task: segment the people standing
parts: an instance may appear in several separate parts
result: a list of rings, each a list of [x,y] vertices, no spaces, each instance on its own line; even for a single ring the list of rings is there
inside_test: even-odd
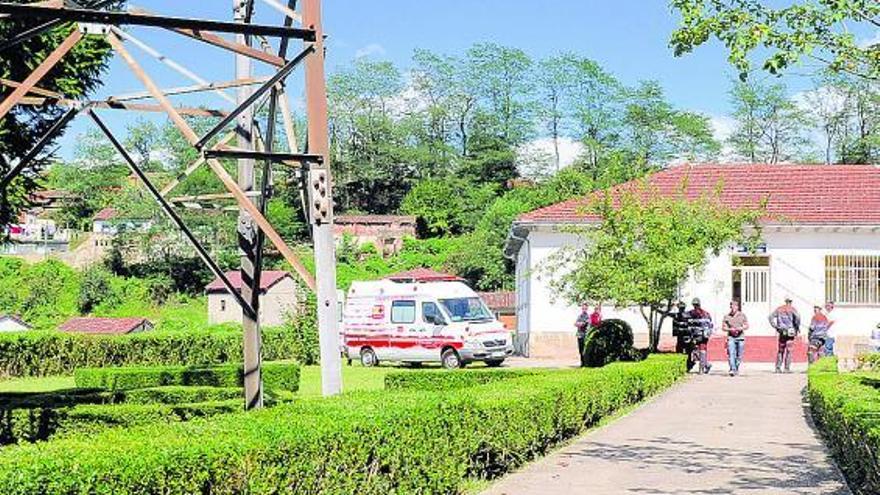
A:
[[[821,306],[817,305],[814,308],[814,313],[810,323],[808,337],[809,342],[808,357],[808,362],[811,364],[826,354],[826,347],[828,335],[828,331],[830,327],[828,319]]]
[[[734,300],[730,302],[730,312],[724,316],[722,324],[722,329],[728,336],[727,343],[729,366],[729,375],[734,376],[738,374],[743,359],[745,340],[745,332],[749,327],[748,321],[746,315],[741,311],[739,301]]]
[[[687,357],[687,371],[690,372],[695,364],[693,357],[693,353],[695,344],[690,331],[689,318],[689,312],[684,301],[677,302],[677,312],[670,311],[664,312],[664,315],[672,318],[672,332],[674,337],[676,337],[676,353],[684,353]]]
[[[700,369],[700,374],[707,374],[711,369],[711,365],[708,361],[708,342],[713,329],[713,325],[711,316],[706,310],[701,307],[701,302],[699,298],[692,299],[692,308],[688,313],[688,319],[689,329],[693,336],[699,357]]]
[[[836,331],[835,326],[837,313],[835,311],[835,303],[832,301],[827,301],[825,305],[825,315],[828,321],[827,336],[825,340],[825,356],[834,356],[835,354]]]
[[[792,351],[795,339],[799,333],[800,323],[800,316],[796,309],[792,306],[792,298],[786,297],[784,304],[774,310],[770,315],[768,319],[772,327],[777,331],[778,337],[778,349],[775,370],[778,373],[782,372],[784,365],[784,372],[791,372]]]
[[[596,304],[593,312],[590,316],[590,325],[592,329],[598,328],[602,322],[601,304]]]
[[[584,353],[584,345],[591,329],[591,315],[589,311],[589,306],[587,303],[583,303],[581,307],[581,312],[575,322],[579,359],[582,367],[586,365]]]

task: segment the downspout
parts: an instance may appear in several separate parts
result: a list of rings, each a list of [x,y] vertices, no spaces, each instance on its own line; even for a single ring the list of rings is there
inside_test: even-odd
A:
[[[516,264],[518,253],[525,246],[528,250],[530,243],[528,238],[527,229],[522,229],[527,233],[522,235],[517,235],[517,226],[515,223],[511,228],[508,236],[508,240],[502,254],[507,259],[512,261]],[[515,338],[520,335],[520,325],[528,325],[528,321],[522,323],[519,311],[521,301],[519,300],[522,296],[517,286],[516,289],[516,308],[517,326],[515,334]],[[520,356],[529,357],[528,340],[529,332],[528,330],[523,333],[527,336],[525,344],[518,342],[515,350]],[[520,248],[511,253],[508,248],[512,244],[518,244]]]

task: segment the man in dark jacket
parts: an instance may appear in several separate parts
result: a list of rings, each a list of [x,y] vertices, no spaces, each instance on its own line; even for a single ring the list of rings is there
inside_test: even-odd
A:
[[[687,357],[687,370],[691,371],[695,363],[693,356],[694,347],[696,344],[690,331],[689,318],[689,312],[684,301],[677,302],[677,311],[664,311],[663,314],[668,317],[672,318],[672,333],[676,340],[676,353],[684,353]]]
[[[708,361],[708,342],[713,330],[713,325],[711,316],[706,310],[701,307],[701,302],[699,298],[694,298],[692,302],[693,307],[688,313],[689,328],[694,340],[699,354],[700,370],[700,374],[707,374],[711,369],[711,365]]]
[[[582,310],[575,323],[578,349],[578,354],[580,358],[581,366],[586,366],[584,354],[584,345],[587,337],[591,329],[591,315],[589,311],[589,307],[587,303],[582,303]]]

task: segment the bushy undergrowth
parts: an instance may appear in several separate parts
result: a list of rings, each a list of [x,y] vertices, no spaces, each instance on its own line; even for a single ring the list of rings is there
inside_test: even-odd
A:
[[[821,430],[838,464],[845,475],[852,490],[858,495],[880,494],[880,373],[837,373],[837,358],[824,358],[809,368],[808,395],[814,420]]]
[[[416,390],[429,391],[452,390],[470,387],[529,376],[543,372],[539,370],[525,369],[491,369],[489,370],[468,370],[446,371],[433,370],[401,371],[391,372],[386,375],[384,385],[386,390]]]
[[[243,355],[241,333],[231,328],[227,329],[222,328],[212,331],[154,331],[121,336],[93,336],[44,331],[21,332],[0,334],[0,378],[31,376],[70,375],[78,368],[96,367],[172,365],[201,366],[241,361]],[[297,359],[301,343],[289,328],[265,328],[262,333],[263,358],[267,360]]]
[[[89,368],[77,369],[74,374],[77,387],[89,389],[102,389],[112,391],[138,389],[175,385],[184,386],[243,387],[244,374],[241,364],[229,364],[209,367],[171,366]],[[263,362],[261,369],[261,377],[265,388],[296,392],[299,387],[300,367],[294,363],[281,363]]]
[[[610,319],[604,321],[592,331],[584,344],[583,355],[584,365],[592,367],[600,367],[615,361],[633,361],[641,359],[642,355],[633,347],[634,338],[632,329],[629,324],[622,320]]]
[[[323,493],[460,493],[467,478],[494,478],[575,435],[616,411],[670,385],[685,374],[682,356],[656,356],[639,363],[615,363],[604,368],[543,373],[461,389],[441,392],[411,391],[351,394],[337,399],[307,399],[254,413],[228,415],[205,421],[176,424],[152,424],[124,430],[116,428],[93,436],[76,435],[43,444],[10,447],[0,451],[0,493],[11,495],[46,493],[106,493],[121,494],[208,493],[214,494]]]

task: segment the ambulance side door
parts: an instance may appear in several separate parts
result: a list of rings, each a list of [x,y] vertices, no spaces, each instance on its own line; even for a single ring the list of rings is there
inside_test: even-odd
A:
[[[421,304],[421,316],[419,328],[419,353],[422,359],[426,361],[435,361],[439,360],[441,350],[444,343],[444,339],[443,332],[447,325],[445,319],[436,302],[432,301],[423,301]]]
[[[417,345],[414,329],[416,325],[416,301],[412,299],[399,299],[391,302],[389,344],[387,350],[388,355],[383,359],[394,361],[399,360],[411,360],[415,358],[412,355]]]

